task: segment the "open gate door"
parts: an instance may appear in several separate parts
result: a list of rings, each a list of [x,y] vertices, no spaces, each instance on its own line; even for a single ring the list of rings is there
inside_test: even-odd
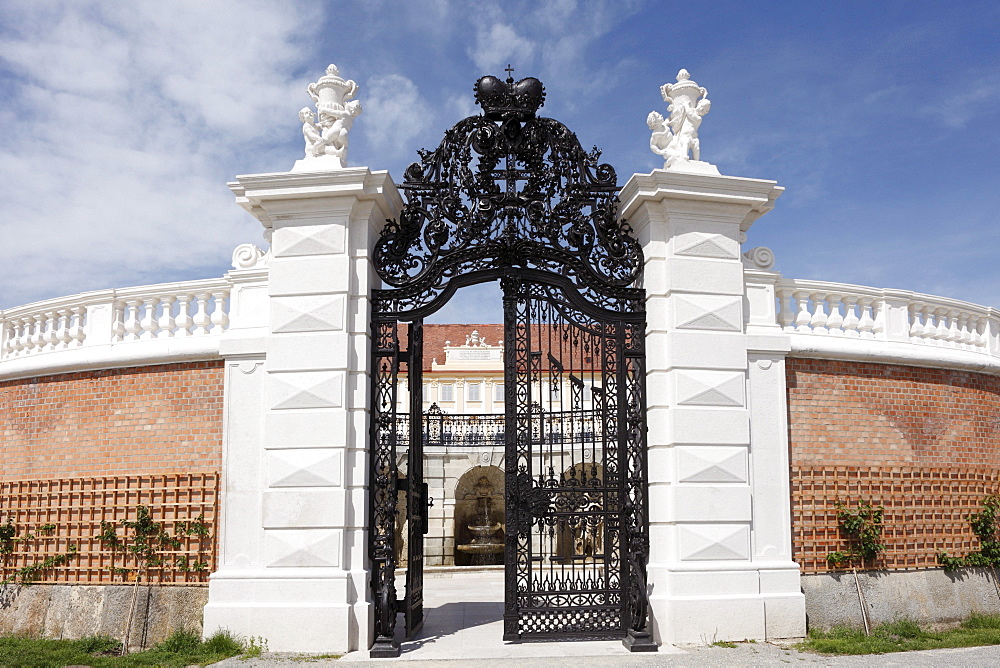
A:
[[[428,494],[423,472],[423,450],[424,440],[422,403],[422,339],[423,333],[422,320],[416,320],[408,326],[407,376],[409,392],[409,444],[407,462],[407,476],[405,485],[407,496],[407,564],[405,606],[405,626],[407,639],[412,639],[423,625],[423,580],[424,536],[428,528]]]
[[[507,398],[507,531],[509,555],[506,562],[505,640],[540,638],[619,638],[627,635],[630,621],[629,586],[639,573],[630,573],[629,546],[634,532],[633,497],[638,479],[642,444],[632,440],[641,430],[640,406],[634,399],[635,379],[628,377],[627,349],[634,329],[642,324],[641,318],[584,311],[570,303],[562,289],[536,283],[506,281],[504,285],[507,388],[512,389]]]

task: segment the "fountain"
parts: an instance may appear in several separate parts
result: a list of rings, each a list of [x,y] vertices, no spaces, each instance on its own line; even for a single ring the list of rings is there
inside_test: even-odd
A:
[[[504,543],[496,534],[501,528],[501,523],[492,521],[490,517],[490,503],[494,495],[494,486],[486,476],[481,476],[473,489],[473,493],[465,496],[466,499],[475,499],[479,506],[479,513],[474,522],[467,525],[474,537],[470,543],[457,545],[455,549],[470,555],[471,565],[476,566],[486,565],[495,560],[495,555],[503,553],[504,549]]]

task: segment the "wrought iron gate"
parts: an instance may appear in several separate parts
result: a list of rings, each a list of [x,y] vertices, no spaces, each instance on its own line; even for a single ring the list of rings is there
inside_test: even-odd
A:
[[[459,287],[499,279],[504,293],[506,502],[504,639],[621,637],[633,651],[656,650],[648,635],[645,572],[648,551],[644,383],[644,291],[634,286],[643,268],[642,252],[626,223],[618,219],[615,169],[599,162],[600,151],[584,151],[574,134],[556,120],[535,116],[546,95],[539,80],[487,77],[476,82],[476,98],[484,113],[456,123],[435,151],[420,151],[421,161],[410,166],[401,185],[406,200],[398,220],[388,220],[373,250],[373,263],[386,288],[372,292],[373,408],[371,440],[370,541],[373,598],[377,612],[373,656],[398,656],[399,646],[394,637],[397,611],[405,611],[408,638],[422,622],[422,543],[427,501],[422,478],[420,351],[422,318],[440,308]],[[394,523],[398,489],[405,490],[410,543],[406,596],[397,601],[394,580]],[[401,406],[397,383],[404,370],[409,381],[409,454],[406,477],[400,482],[396,460]],[[400,347],[399,322],[410,321],[405,350]]]
[[[645,468],[642,348],[644,321],[642,314],[607,314],[585,304],[575,307],[557,286],[504,280],[506,418],[508,426],[506,479],[507,511],[507,559],[504,639],[626,636],[633,616],[645,622],[644,589],[645,523],[643,513],[646,482]]]

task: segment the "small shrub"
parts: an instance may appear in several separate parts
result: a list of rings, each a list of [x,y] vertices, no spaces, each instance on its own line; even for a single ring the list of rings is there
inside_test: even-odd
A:
[[[986,615],[974,613],[960,625],[964,628],[971,629],[1000,629],[1000,615]]]
[[[268,644],[266,638],[253,636],[246,640],[244,644],[243,658],[259,658],[263,652],[268,650]]]
[[[1000,564],[1000,539],[998,539],[998,528],[997,517],[1000,512],[1000,498],[996,495],[988,495],[982,502],[981,512],[970,514],[966,519],[980,542],[980,549],[970,553],[963,557],[952,557],[945,551],[938,553],[938,563],[942,565],[946,571],[951,571],[966,567],[989,567],[994,568]]]
[[[848,549],[832,552],[826,558],[831,565],[838,567],[859,565],[863,568],[868,565],[873,565],[879,554],[885,550],[885,545],[881,541],[883,527],[884,507],[868,501],[859,501],[854,509],[837,499],[835,505],[837,518],[841,530],[848,542]]]
[[[107,636],[90,636],[71,641],[75,649],[90,654],[119,654],[121,649],[121,643],[117,639]]]
[[[204,641],[205,648],[209,651],[218,654],[224,654],[233,655],[238,654],[244,651],[245,647],[238,637],[227,630],[221,630],[216,632]]]
[[[181,653],[190,653],[196,651],[202,643],[200,636],[197,632],[186,630],[175,630],[172,634],[156,647],[166,652]]]

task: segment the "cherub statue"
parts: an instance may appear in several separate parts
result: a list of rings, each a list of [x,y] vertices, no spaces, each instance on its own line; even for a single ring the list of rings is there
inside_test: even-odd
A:
[[[667,107],[671,114],[667,122],[674,135],[674,145],[672,149],[673,159],[687,160],[689,152],[693,160],[700,160],[700,141],[698,137],[698,130],[704,117],[709,111],[712,103],[707,99],[702,99],[692,108],[689,104],[676,102]]]
[[[674,138],[673,132],[667,124],[666,126],[664,117],[658,111],[651,111],[647,118],[647,124],[652,133],[650,141],[650,148],[656,154],[662,156],[666,159],[670,156],[670,145]]]
[[[354,120],[363,111],[359,100],[351,100],[345,104],[343,109],[331,109],[322,111],[320,115],[320,124],[323,128],[322,137],[326,154],[335,156],[340,159],[342,166],[346,166],[346,160],[348,145],[348,134],[353,124]]]
[[[308,86],[307,91],[316,104],[317,114],[307,107],[300,110],[299,114],[305,146],[304,158],[296,163],[291,171],[314,171],[347,167],[348,135],[354,121],[362,110],[360,101],[353,99],[359,88],[354,81],[342,79],[336,65],[330,65],[323,76],[316,82]]]
[[[707,97],[707,90],[691,80],[688,72],[682,68],[677,75],[677,84],[663,84],[661,91],[664,101],[668,103],[669,117],[666,119],[656,111],[650,113],[647,118],[647,125],[653,133],[650,140],[650,147],[653,152],[665,158],[664,169],[677,168],[681,165],[693,167],[692,162],[700,162],[700,143],[698,132],[704,116],[710,111],[711,104]]]
[[[302,124],[302,130],[305,143],[305,156],[317,156],[323,154],[324,150],[324,141],[319,128],[315,123],[315,115],[310,108],[305,107],[299,111],[299,119]]]

